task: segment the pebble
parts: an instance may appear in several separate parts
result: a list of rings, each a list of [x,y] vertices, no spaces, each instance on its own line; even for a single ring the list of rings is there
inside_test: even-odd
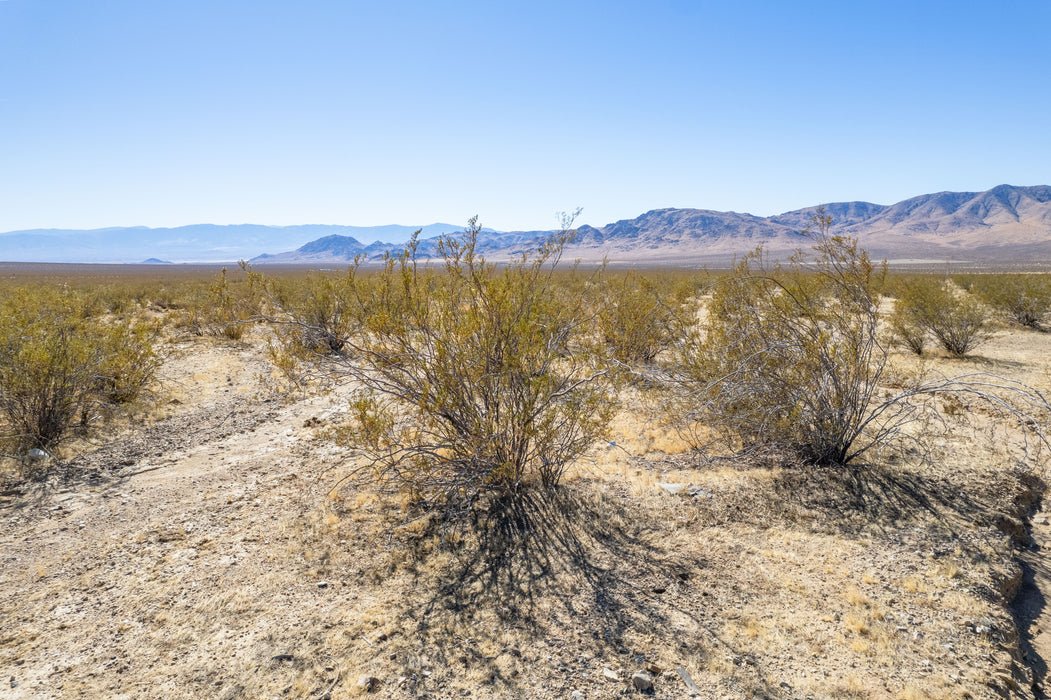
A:
[[[632,677],[631,681],[633,686],[640,692],[649,692],[653,690],[653,678],[648,673],[642,672],[637,672]]]
[[[620,678],[619,674],[608,668],[603,668],[601,673],[603,677],[607,680],[614,682],[620,682]]]

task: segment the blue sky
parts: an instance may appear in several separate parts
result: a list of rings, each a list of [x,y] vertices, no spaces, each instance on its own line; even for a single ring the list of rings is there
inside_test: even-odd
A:
[[[1051,1],[1008,2],[546,2],[434,2],[327,0],[0,0],[0,231],[40,227],[173,226],[195,223],[418,225],[439,221],[460,223],[477,213],[485,225],[502,230],[554,228],[557,211],[584,208],[579,222],[600,225],[662,207],[712,208],[767,215],[822,202],[860,199],[888,204],[913,195],[944,190],[983,190],[998,184],[1051,184]]]

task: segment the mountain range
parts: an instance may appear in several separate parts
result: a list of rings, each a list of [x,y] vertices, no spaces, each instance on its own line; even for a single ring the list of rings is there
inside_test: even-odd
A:
[[[320,237],[337,236],[387,241],[384,245],[391,247],[404,242],[420,227],[391,225],[369,227],[330,225],[267,226],[249,224],[231,225],[198,224],[172,228],[116,227],[86,230],[68,229],[40,229],[15,231],[0,234],[0,261],[15,262],[138,263],[148,259],[182,262],[230,262],[254,257],[267,250],[281,250],[304,245]],[[463,230],[463,225],[437,223],[422,227],[422,236],[431,237]]]
[[[59,230],[18,231],[0,235],[0,261],[137,262],[147,258],[204,262],[249,259],[256,264],[309,264],[346,263],[361,255],[375,260],[388,251],[400,249],[412,231],[421,228],[420,254],[434,255],[437,236],[462,230],[460,225],[434,224],[422,227],[291,226],[287,227],[199,225],[168,229],[120,228],[85,231]],[[983,192],[943,192],[918,196],[888,206],[861,201],[823,204],[823,208],[832,218],[832,232],[853,236],[875,258],[892,260],[1007,262],[1051,261],[1051,186],[1025,187],[1002,185]],[[748,251],[762,242],[771,253],[786,252],[807,245],[802,233],[819,207],[813,206],[768,217],[700,209],[659,209],[600,227],[579,226],[575,242],[566,250],[566,257],[590,262],[606,259],[613,263],[690,265],[717,262]],[[533,247],[551,231],[502,232],[484,229],[480,236],[480,250],[492,260],[505,259]]]

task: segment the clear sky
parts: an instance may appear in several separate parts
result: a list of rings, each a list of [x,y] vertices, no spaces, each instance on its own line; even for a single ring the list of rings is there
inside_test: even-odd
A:
[[[818,203],[859,199],[887,204],[915,195],[944,190],[982,191],[998,184],[1051,184],[1051,0],[856,2],[553,1],[414,2],[397,0],[0,0],[0,231],[39,227],[174,226],[195,223],[418,225],[439,221],[459,223],[478,213],[484,225],[503,230],[554,228],[557,211],[584,208],[579,222],[599,226],[661,207],[697,207],[769,215]]]

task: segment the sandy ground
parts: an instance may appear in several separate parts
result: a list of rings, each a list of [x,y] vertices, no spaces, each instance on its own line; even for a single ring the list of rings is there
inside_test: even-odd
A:
[[[648,419],[631,403],[615,420],[615,445],[598,447],[577,465],[566,486],[554,494],[532,493],[511,507],[480,510],[471,529],[444,528],[410,518],[399,501],[341,479],[359,459],[325,438],[341,417],[343,388],[292,397],[272,393],[259,337],[240,344],[198,339],[177,341],[149,419],[121,428],[67,463],[56,465],[49,480],[3,491],[0,506],[0,698],[342,698],[371,693],[380,697],[602,698],[636,694],[632,675],[646,671],[653,679],[655,697],[767,698],[1029,698],[1051,655],[1051,622],[1046,615],[1051,527],[1029,519],[1041,501],[1043,474],[1011,469],[1008,444],[985,435],[961,418],[932,439],[934,464],[894,464],[849,470],[781,469],[752,465],[698,465],[673,433]],[[1015,331],[998,335],[971,360],[944,362],[946,370],[992,369],[1047,388],[1051,335]]]

